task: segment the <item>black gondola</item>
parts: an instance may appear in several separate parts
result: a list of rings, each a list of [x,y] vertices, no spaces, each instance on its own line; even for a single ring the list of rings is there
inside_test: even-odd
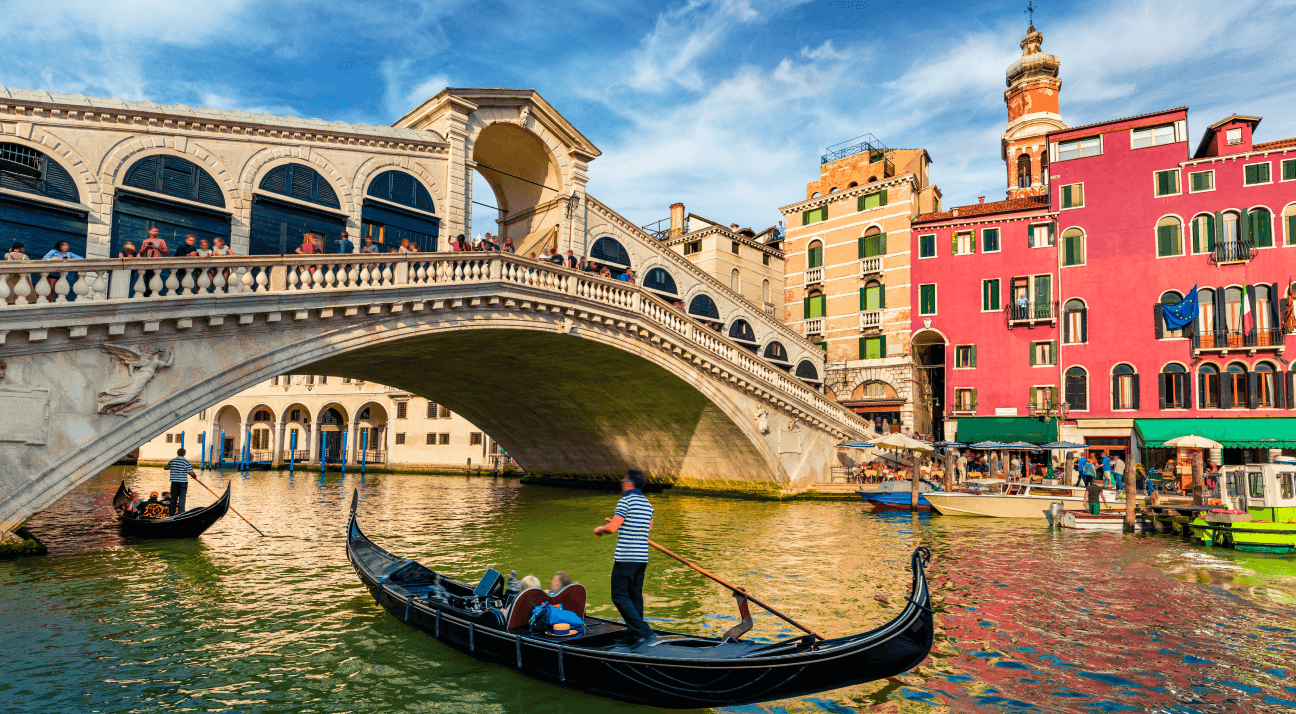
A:
[[[656,630],[657,639],[637,649],[615,643],[625,632],[624,624],[585,615],[585,588],[573,583],[551,598],[585,618],[585,632],[577,639],[532,632],[527,625],[532,607],[546,598],[544,591],[532,588],[517,595],[505,594],[499,574],[492,570],[476,588],[441,576],[414,561],[397,557],[377,546],[360,531],[356,519],[358,490],[353,497],[347,533],[347,556],[365,586],[387,612],[445,644],[480,661],[505,666],[537,680],[615,700],[665,708],[689,708],[730,706],[799,696],[890,677],[919,665],[932,650],[934,621],[924,569],[931,555],[927,548],[917,548],[912,555],[912,595],[902,613],[886,625],[865,633],[821,641],[809,635],[767,643],[734,641]]]
[[[131,517],[124,515],[123,508],[129,501],[128,491],[123,481],[113,499],[113,507],[122,533],[127,536],[138,538],[167,538],[171,539],[196,538],[223,517],[229,509],[230,495],[230,487],[228,483],[225,493],[214,503],[206,507],[189,510],[173,517],[157,519]]]

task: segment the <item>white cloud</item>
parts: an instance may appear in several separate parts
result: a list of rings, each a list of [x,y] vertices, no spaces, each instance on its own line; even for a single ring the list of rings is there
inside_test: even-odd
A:
[[[407,78],[411,71],[412,63],[408,61],[388,61],[383,63],[382,72],[385,90],[384,95],[384,102],[387,114],[394,120],[404,115],[451,84],[446,74],[435,74],[416,79]]]

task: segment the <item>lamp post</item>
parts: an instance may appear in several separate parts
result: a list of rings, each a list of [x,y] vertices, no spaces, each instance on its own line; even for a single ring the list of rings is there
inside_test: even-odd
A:
[[[1061,440],[1060,427],[1060,422],[1069,418],[1070,404],[1064,400],[1056,404],[1051,394],[1042,404],[1031,403],[1030,408],[1030,415],[1043,423],[1050,421],[1055,421],[1055,439]],[[1052,461],[1050,457],[1049,464],[1050,471],[1052,468]]]

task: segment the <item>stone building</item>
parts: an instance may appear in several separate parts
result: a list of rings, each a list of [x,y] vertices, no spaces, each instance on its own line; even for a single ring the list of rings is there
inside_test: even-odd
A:
[[[788,228],[785,242],[784,320],[828,353],[824,388],[835,398],[879,426],[884,422],[893,428],[913,426],[914,409],[911,385],[914,377],[909,346],[909,224],[912,216],[939,208],[940,191],[928,181],[929,155],[923,149],[888,149],[870,135],[822,156],[819,180],[808,183],[806,200],[780,208]]]
[[[500,445],[467,420],[443,405],[389,386],[366,381],[319,375],[283,375],[262,383],[191,416],[140,447],[141,461],[163,462],[172,458],[183,440],[191,461],[199,465],[204,450],[209,461],[232,463],[244,458],[286,465],[290,457],[298,464],[319,466],[322,452],[331,464],[347,463],[348,467],[362,463],[388,468],[491,468],[502,459]]]

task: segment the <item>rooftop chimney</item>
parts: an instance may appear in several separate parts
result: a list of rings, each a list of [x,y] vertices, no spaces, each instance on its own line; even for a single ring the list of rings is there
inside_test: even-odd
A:
[[[984,204],[985,202],[985,196],[980,196],[978,197],[979,201],[979,204]]]
[[[685,213],[685,207],[683,203],[678,202],[670,206],[670,225],[668,239],[672,239],[677,237],[684,233]]]
[[[953,217],[958,217],[959,215],[959,207],[954,207],[951,212]]]

